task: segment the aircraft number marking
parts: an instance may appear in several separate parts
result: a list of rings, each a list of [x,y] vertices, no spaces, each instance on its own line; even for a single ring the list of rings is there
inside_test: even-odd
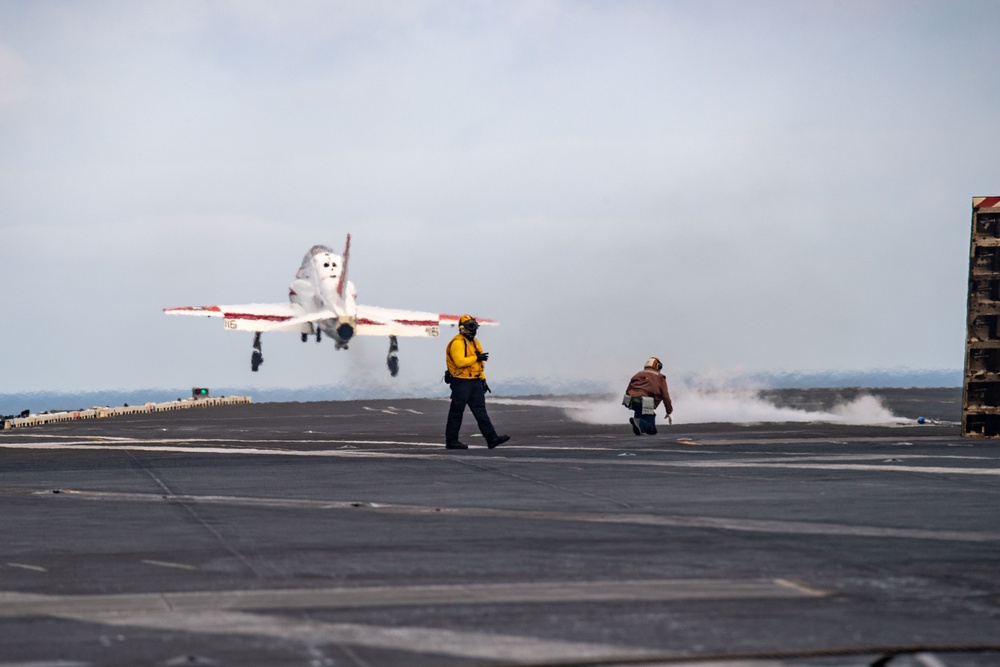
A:
[[[238,328],[237,320],[230,318],[224,318],[224,329],[230,329],[234,330]]]
[[[430,326],[425,329],[428,336],[434,337],[439,336],[439,326]]]

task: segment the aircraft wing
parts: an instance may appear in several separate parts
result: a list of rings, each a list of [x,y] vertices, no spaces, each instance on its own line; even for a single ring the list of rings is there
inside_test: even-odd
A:
[[[447,325],[456,326],[460,316],[427,312],[389,309],[373,306],[367,306],[359,304],[357,308],[358,317],[355,335],[402,336],[412,336],[435,337],[440,335],[440,328]],[[481,325],[498,325],[495,320],[476,318]]]
[[[278,331],[307,332],[311,330],[307,323],[336,316],[331,311],[323,310],[306,313],[298,304],[288,303],[260,304],[224,305],[165,308],[164,313],[170,315],[187,315],[223,318],[225,329],[261,332]]]

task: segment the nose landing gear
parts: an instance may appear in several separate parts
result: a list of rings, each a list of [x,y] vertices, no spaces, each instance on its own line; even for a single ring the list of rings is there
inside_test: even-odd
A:
[[[251,370],[256,373],[264,360],[262,355],[261,336],[261,332],[255,332],[253,346],[254,350],[251,356]]]
[[[398,348],[397,336],[390,336],[389,351],[387,356],[386,363],[392,377],[396,377],[399,371]]]

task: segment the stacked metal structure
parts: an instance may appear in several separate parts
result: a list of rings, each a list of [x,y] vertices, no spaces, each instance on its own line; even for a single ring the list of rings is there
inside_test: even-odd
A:
[[[967,314],[967,329],[963,395],[962,434],[971,437],[1000,438],[1000,197],[973,197],[973,205]]]

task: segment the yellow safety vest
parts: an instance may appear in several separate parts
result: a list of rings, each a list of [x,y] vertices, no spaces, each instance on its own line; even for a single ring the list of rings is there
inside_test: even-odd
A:
[[[477,360],[477,353],[482,353],[482,348],[478,339],[468,340],[463,334],[457,334],[449,343],[446,350],[446,358],[447,368],[453,377],[461,379],[485,379],[485,363]]]

